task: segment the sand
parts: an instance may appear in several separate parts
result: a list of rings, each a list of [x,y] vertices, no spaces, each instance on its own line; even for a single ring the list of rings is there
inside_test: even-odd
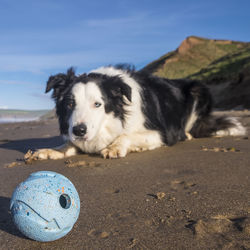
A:
[[[139,153],[131,153],[126,158],[113,160],[105,160],[97,155],[81,155],[64,160],[34,162],[30,164],[25,164],[22,159],[24,154],[29,149],[57,146],[63,141],[60,137],[56,120],[39,122],[8,124],[0,124],[0,249],[250,249],[250,145],[248,136],[235,138],[231,137],[196,139],[180,143],[172,147],[163,147],[156,150]],[[65,237],[54,242],[42,243],[28,239],[18,232],[11,220],[9,205],[12,193],[17,185],[27,178],[29,174],[41,170],[50,170],[63,174],[73,182],[80,196],[81,202],[81,210],[79,218],[71,232]],[[241,117],[244,124],[250,128],[250,111],[242,111],[234,114]]]

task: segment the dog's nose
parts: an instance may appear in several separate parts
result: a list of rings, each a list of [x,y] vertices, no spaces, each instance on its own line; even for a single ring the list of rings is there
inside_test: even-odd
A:
[[[73,134],[77,136],[84,136],[86,134],[87,130],[87,126],[83,123],[82,123],[78,125],[73,127]]]

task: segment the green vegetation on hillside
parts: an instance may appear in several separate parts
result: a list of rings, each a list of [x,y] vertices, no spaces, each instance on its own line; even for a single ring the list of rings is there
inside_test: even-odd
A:
[[[240,77],[240,73],[246,69],[250,68],[250,48],[248,48],[235,53],[231,53],[215,61],[209,65],[205,68],[201,69],[199,72],[189,76],[188,77],[192,79],[202,80],[207,82],[210,83],[216,83],[229,80],[232,81],[232,80],[236,80]]]
[[[219,40],[212,40],[191,36],[184,40],[178,49],[163,56],[157,60],[146,66],[143,70],[161,77],[164,77],[172,79],[183,78],[190,78],[200,80],[207,82],[216,81],[225,81],[225,80],[238,77],[239,72],[250,66],[250,43]]]

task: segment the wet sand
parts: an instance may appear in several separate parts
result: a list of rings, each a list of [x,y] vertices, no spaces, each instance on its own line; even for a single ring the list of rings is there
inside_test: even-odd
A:
[[[63,141],[59,136],[57,121],[43,121],[39,122],[8,124],[0,124],[0,249],[250,249],[250,146],[249,135],[245,137],[206,138],[183,142],[169,148],[165,147],[152,151],[129,154],[126,158],[114,160],[105,160],[95,155],[81,155],[64,160],[35,162],[31,164],[26,164],[22,161],[24,153],[29,149],[58,146]],[[28,177],[30,173],[42,170],[50,170],[63,174],[73,182],[80,196],[81,202],[81,210],[79,218],[72,231],[65,237],[54,242],[44,243],[37,242],[26,238],[19,233],[11,221],[9,209],[9,204],[12,193],[17,185]],[[233,112],[242,118],[243,124],[250,128],[250,111]]]

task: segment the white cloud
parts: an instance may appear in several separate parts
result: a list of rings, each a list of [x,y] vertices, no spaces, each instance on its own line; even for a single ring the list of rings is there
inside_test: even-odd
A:
[[[31,82],[24,81],[12,80],[1,80],[0,78],[0,86],[1,84],[16,85],[27,84],[31,84]]]
[[[113,46],[113,48],[105,48],[86,51],[81,51],[69,53],[45,54],[19,54],[1,55],[0,60],[0,67],[1,71],[11,72],[18,71],[23,71],[35,73],[40,73],[47,70],[51,70],[61,68],[67,68],[71,66],[85,68],[90,69],[99,65],[108,64],[112,64],[122,62],[138,62],[138,56],[136,53],[137,45],[133,48],[125,48],[121,45],[118,46]],[[12,84],[25,83],[22,81],[8,81],[0,80],[0,83],[7,83]],[[139,56],[144,59],[148,56],[146,52],[145,55]],[[143,45],[139,46],[143,48]]]
[[[0,109],[8,109],[8,106],[6,105],[0,105]]]
[[[0,65],[1,71],[10,71],[8,72],[17,71],[25,71],[29,72],[38,73],[45,70],[57,68],[68,67],[72,65],[79,65],[86,66],[90,63],[96,62],[96,61],[101,59],[101,55],[98,59],[96,53],[84,52],[75,52],[77,53],[45,54],[18,54],[2,55],[0,59]],[[18,83],[13,81],[9,81],[9,83]]]
[[[34,92],[35,93],[30,93],[31,96],[37,98],[42,99],[40,100],[51,101],[51,99],[50,95],[44,93],[40,93]]]
[[[183,11],[174,12],[165,16],[158,16],[154,13],[138,11],[130,15],[117,18],[103,18],[89,19],[80,21],[74,26],[55,29],[48,28],[43,30],[31,30],[7,31],[1,35],[0,48],[0,69],[7,72],[24,71],[38,74],[48,70],[66,68],[72,66],[80,67],[87,70],[100,65],[124,62],[139,64],[143,62],[148,61],[161,55],[159,51],[166,52],[175,48],[171,47],[171,40],[173,40],[174,32],[179,34],[179,30],[174,30],[170,34],[166,31],[176,26],[178,22],[185,20],[190,15],[190,9]]]
[[[133,25],[137,24],[142,21],[146,21],[144,20],[147,19],[148,14],[146,13],[140,12],[136,14],[124,17],[116,18],[110,18],[96,19],[92,19],[86,20],[82,22],[81,21],[82,25],[86,25],[90,27],[91,28],[95,27],[96,28],[111,28],[119,26],[124,26],[124,25],[128,26],[129,25],[132,29]]]

